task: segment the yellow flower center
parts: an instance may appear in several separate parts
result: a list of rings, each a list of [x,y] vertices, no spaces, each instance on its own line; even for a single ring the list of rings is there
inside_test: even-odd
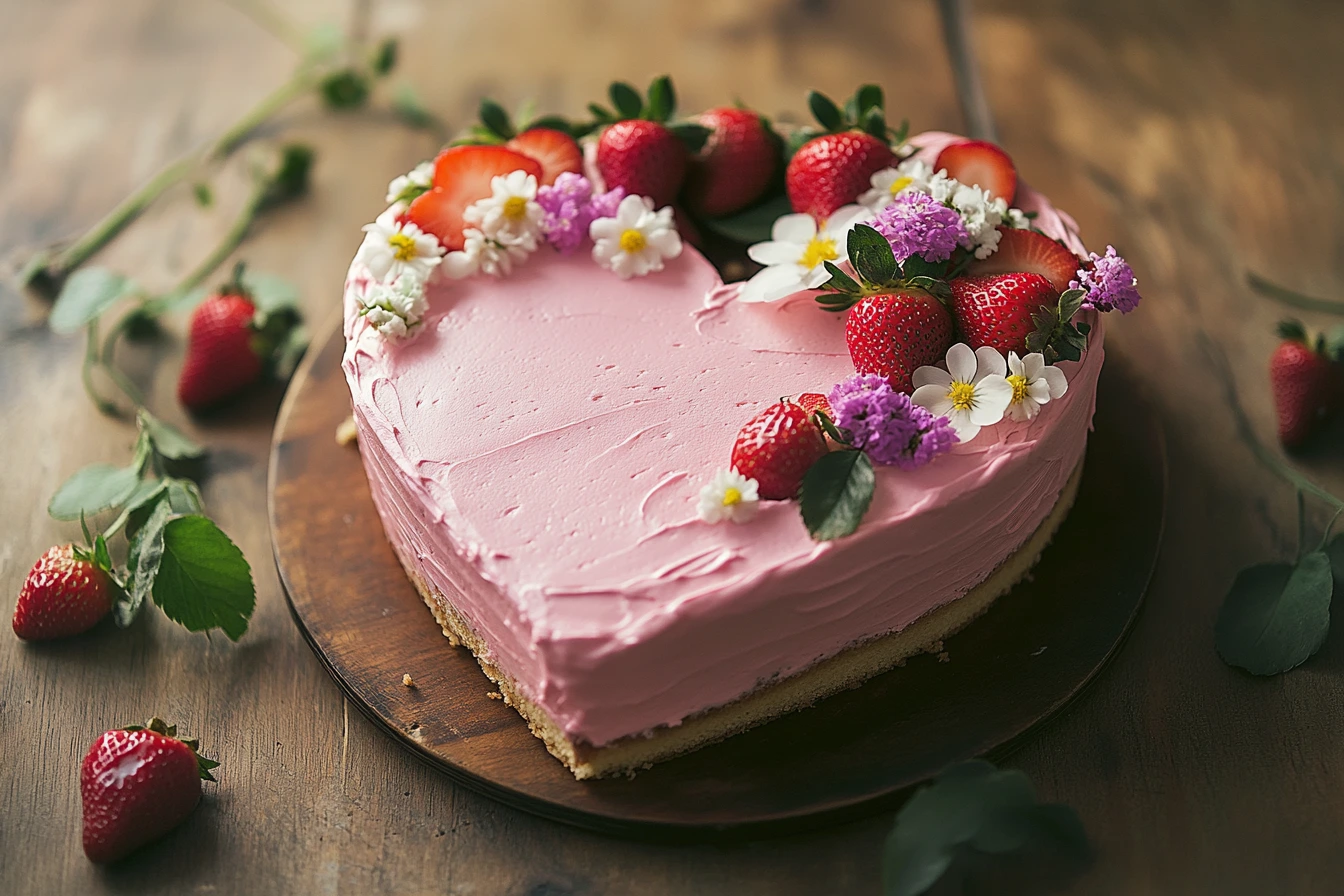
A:
[[[524,197],[518,196],[511,196],[505,202],[503,206],[503,216],[512,221],[517,221],[521,220],[526,216],[527,208],[527,201]]]
[[[388,237],[388,243],[393,248],[396,260],[403,262],[413,260],[417,255],[415,239],[405,233],[397,232]]]
[[[739,489],[735,487],[729,487],[725,489],[722,499],[722,505],[726,507],[736,505],[740,503],[742,499],[742,495]]]
[[[975,390],[973,384],[961,382],[953,382],[949,390],[948,395],[954,409],[961,411],[969,410],[973,407]]]
[[[1016,404],[1020,403],[1027,397],[1028,391],[1028,383],[1027,378],[1021,375],[1014,374],[1007,377],[1007,381],[1012,387],[1012,394],[1011,403]]]
[[[895,195],[907,187],[912,183],[912,178],[908,176],[903,176],[894,180],[890,186],[889,190],[891,195]]]
[[[797,263],[804,268],[811,269],[820,265],[825,261],[833,261],[839,256],[834,239],[815,236],[808,243]]]
[[[621,234],[619,242],[621,250],[627,253],[633,254],[643,251],[647,244],[646,238],[642,232],[637,229],[630,228],[626,230]]]

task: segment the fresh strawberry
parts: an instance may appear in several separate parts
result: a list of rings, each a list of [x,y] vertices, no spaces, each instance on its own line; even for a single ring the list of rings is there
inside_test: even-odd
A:
[[[577,142],[568,134],[561,131],[547,128],[536,128],[525,131],[508,141],[504,146],[538,161],[542,168],[541,185],[552,185],[560,174],[568,172],[581,174],[583,170],[583,153]]]
[[[820,220],[827,218],[842,206],[854,203],[861,194],[869,189],[871,176],[879,170],[893,166],[896,161],[889,145],[882,139],[861,131],[847,131],[815,137],[801,146],[789,162],[785,176],[787,193],[794,212],[807,213]]]
[[[105,732],[94,742],[84,758],[81,769],[81,793],[83,805],[83,849],[90,860],[100,863],[112,862],[167,833],[185,819],[201,799],[201,779],[214,781],[209,771],[219,763],[200,757],[196,740],[176,738],[176,728],[154,718],[145,729],[137,726]]]
[[[255,306],[248,295],[236,292],[223,292],[208,297],[195,309],[190,320],[186,355],[178,386],[178,399],[187,409],[200,410],[235,394],[256,381],[264,370],[263,359],[253,347]]]
[[[857,373],[884,375],[895,390],[907,393],[913,390],[912,375],[917,367],[935,364],[942,359],[953,340],[952,318],[945,307],[933,296],[921,290],[911,290],[862,298],[848,313],[846,321],[846,341]]]
[[[1011,158],[997,145],[984,141],[966,141],[952,144],[942,150],[933,166],[935,170],[945,169],[949,176],[964,184],[974,185],[1011,204],[1015,196],[1017,184],[1017,173]]]
[[[1080,260],[1064,246],[1044,235],[1031,230],[1001,227],[998,250],[986,259],[973,262],[968,273],[977,276],[1002,273],[1029,272],[1040,274],[1050,281],[1056,292],[1062,293],[1078,275]]]
[[[786,401],[771,405],[747,422],[739,432],[732,449],[731,464],[740,474],[757,481],[760,498],[768,500],[785,500],[796,498],[805,472],[829,450],[820,429],[801,404]]]
[[[654,121],[632,119],[613,123],[604,130],[598,140],[596,162],[607,189],[622,187],[627,193],[650,197],[658,208],[672,203],[685,178],[689,154],[686,144],[664,125]]]
[[[35,563],[21,587],[12,622],[14,633],[23,640],[45,640],[71,636],[87,631],[111,611],[115,597],[114,587],[107,573],[89,559],[77,555],[72,545],[53,546]]]
[[[810,415],[819,412],[829,416],[834,416],[827,397],[820,393],[802,393],[795,401]]]
[[[956,278],[950,282],[953,309],[958,325],[972,349],[988,345],[1005,354],[1011,350],[1025,355],[1028,336],[1037,330],[1031,316],[1045,307],[1054,306],[1060,294],[1046,277],[1037,273],[1025,272]]]
[[[1276,409],[1279,439],[1285,447],[1295,447],[1303,443],[1327,414],[1332,404],[1338,370],[1325,350],[1324,339],[1310,338],[1300,321],[1286,320],[1279,324],[1278,331],[1283,340],[1270,358],[1269,368],[1272,391]]]
[[[778,152],[776,139],[758,114],[749,110],[732,107],[709,109],[696,120],[711,132],[705,144],[692,160],[686,183],[685,198],[687,205],[698,214],[709,217],[728,215],[750,205],[762,196],[770,184],[777,166]]]
[[[432,189],[413,200],[404,216],[425,231],[434,235],[447,250],[453,251],[463,248],[463,214],[469,205],[492,195],[492,179],[521,169],[541,180],[543,176],[543,166],[531,157],[503,146],[483,145],[466,145],[447,148],[436,158]]]

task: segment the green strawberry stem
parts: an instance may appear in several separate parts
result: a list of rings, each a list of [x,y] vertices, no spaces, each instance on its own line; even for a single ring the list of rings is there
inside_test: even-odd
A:
[[[1328,300],[1305,295],[1278,285],[1252,272],[1247,272],[1247,283],[1254,290],[1264,296],[1285,305],[1301,309],[1329,313],[1344,316],[1344,301]]]

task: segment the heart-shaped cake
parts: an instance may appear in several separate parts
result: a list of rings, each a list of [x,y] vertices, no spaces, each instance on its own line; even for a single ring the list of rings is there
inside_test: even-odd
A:
[[[575,183],[536,169],[489,175],[486,196],[470,197],[461,233],[441,233],[422,211],[451,174],[442,157],[434,174],[420,168],[418,182],[371,231],[346,280],[344,361],[364,466],[388,539],[451,642],[466,645],[548,748],[580,778],[627,771],[729,735],[859,682],[925,650],[978,615],[1029,570],[1071,504],[1080,473],[1103,355],[1097,302],[1044,327],[1087,336],[1082,353],[997,352],[994,338],[1017,338],[1002,318],[980,312],[1005,277],[1047,279],[990,252],[978,258],[955,226],[964,270],[935,287],[932,260],[900,258],[902,244],[934,231],[888,226],[887,204],[856,218],[826,261],[841,274],[758,300],[781,275],[769,258],[754,287],[723,283],[713,264],[679,239],[652,202],[627,190],[591,215],[555,213],[557,192]],[[818,306],[845,279],[860,285],[857,303],[888,292],[901,309],[918,298],[957,323],[958,340],[913,372],[913,398],[896,389],[897,371],[856,376],[855,311]],[[1070,256],[1080,289],[1051,288],[1051,298],[1093,295],[1073,224],[1025,185],[1014,185],[1015,208],[1041,232],[1021,230]],[[942,151],[965,140],[928,133],[864,181],[894,197],[917,192],[928,214],[956,225],[958,202],[895,183],[889,171],[932,171]],[[767,477],[786,476],[802,445],[821,457],[784,500],[762,500]],[[862,240],[884,235],[897,271],[878,284]],[[782,255],[789,229],[808,223],[795,213],[757,255]],[[755,427],[747,445],[744,423],[783,414],[793,429]],[[602,171],[590,161],[583,202],[602,195]],[[938,450],[916,451],[937,427],[947,434]],[[829,402],[795,403],[806,393],[830,394]],[[808,237],[823,239],[832,213]]]

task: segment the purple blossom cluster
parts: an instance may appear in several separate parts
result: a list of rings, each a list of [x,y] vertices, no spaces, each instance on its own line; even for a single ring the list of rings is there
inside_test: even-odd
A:
[[[1115,250],[1113,246],[1108,246],[1104,257],[1091,252],[1089,266],[1078,270],[1078,279],[1069,283],[1070,289],[1084,289],[1087,293],[1082,307],[1107,312],[1117,310],[1124,314],[1137,308],[1141,298],[1137,286],[1137,280],[1131,267]]]
[[[598,218],[613,217],[625,191],[618,187],[607,192],[594,195],[592,183],[582,175],[570,172],[559,174],[553,185],[543,185],[538,189],[537,201],[545,213],[541,223],[541,229],[547,240],[563,254],[571,254],[587,238],[591,222]]]
[[[848,433],[853,446],[862,450],[876,463],[896,466],[904,470],[913,470],[949,451],[958,438],[947,417],[936,417],[923,407],[913,404],[908,395],[893,390],[886,378],[871,374],[854,374],[837,384],[828,395],[836,426]]]
[[[911,190],[899,194],[894,201],[879,212],[872,226],[888,240],[898,263],[917,255],[927,262],[947,261],[959,245],[970,242],[970,237],[959,213],[923,193]]]

